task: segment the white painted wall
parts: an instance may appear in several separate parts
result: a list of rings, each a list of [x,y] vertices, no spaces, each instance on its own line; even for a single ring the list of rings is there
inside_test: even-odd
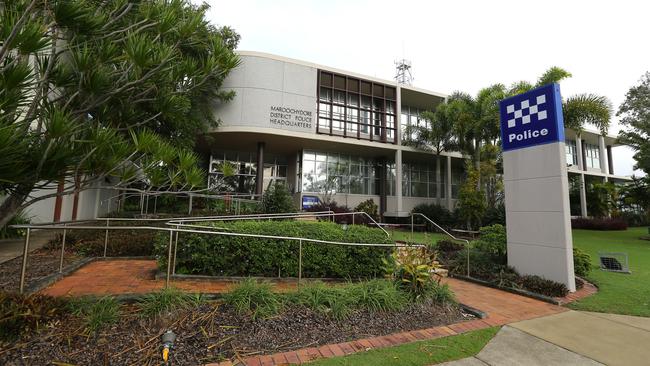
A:
[[[316,113],[317,102],[316,98],[317,72],[316,68],[285,61],[263,57],[241,55],[241,65],[232,71],[224,82],[224,89],[234,90],[237,94],[232,101],[218,106],[216,110],[217,116],[222,120],[222,127],[239,126],[256,127],[261,129],[282,130],[306,133],[315,133],[317,120]],[[311,127],[285,126],[271,123],[271,109],[275,106],[311,112]]]

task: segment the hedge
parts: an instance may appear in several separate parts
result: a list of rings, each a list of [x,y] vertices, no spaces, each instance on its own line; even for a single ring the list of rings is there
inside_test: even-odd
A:
[[[571,220],[571,225],[572,229],[581,229],[592,230],[609,231],[626,230],[628,226],[624,219],[618,218],[575,218]]]
[[[177,250],[176,273],[218,276],[238,276],[298,277],[298,253],[299,243],[295,240],[284,240],[234,236],[181,233]],[[303,277],[322,278],[370,278],[382,276],[384,272],[382,259],[390,260],[391,247],[356,247],[308,242],[303,241]],[[215,226],[226,228],[230,232],[279,236],[300,237],[340,242],[389,244],[393,242],[381,230],[357,225],[349,225],[346,231],[338,224],[327,222],[282,221],[237,221],[228,223],[219,223]],[[160,268],[166,270],[168,235],[161,234],[157,237],[155,249]]]

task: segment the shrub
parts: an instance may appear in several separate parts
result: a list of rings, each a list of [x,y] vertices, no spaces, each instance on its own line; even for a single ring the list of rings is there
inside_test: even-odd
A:
[[[650,221],[648,216],[645,212],[641,213],[633,212],[619,212],[618,218],[624,220],[629,227],[635,227],[648,226],[650,225]]]
[[[286,184],[279,182],[274,182],[276,183],[268,187],[263,196],[261,205],[263,213],[289,213],[297,211],[293,198],[286,185]]]
[[[377,203],[376,205],[372,198],[362,202],[354,208],[354,212],[364,212],[370,216],[370,217],[376,221],[380,220],[379,219],[378,209],[379,210]],[[367,219],[367,217],[358,215],[355,219],[355,223],[369,223],[370,220]]]
[[[572,229],[576,229],[597,230],[604,231],[627,230],[627,223],[623,219],[619,218],[573,218],[571,222]]]
[[[480,235],[479,239],[473,242],[475,248],[491,256],[500,263],[504,263],[507,259],[507,242],[506,229],[503,225],[497,224],[480,228]]]
[[[437,282],[431,282],[425,291],[425,298],[430,299],[436,303],[440,304],[451,303],[455,303],[457,302],[454,294],[448,284],[441,284]]]
[[[200,295],[188,294],[174,288],[168,288],[157,292],[144,295],[137,303],[140,311],[144,316],[151,317],[155,317],[167,313],[171,313],[179,309],[184,309],[196,307],[202,303],[202,298]]]
[[[440,252],[448,253],[451,252],[455,252],[460,251],[465,249],[465,245],[463,243],[450,240],[443,239],[438,241],[435,248]]]
[[[73,314],[83,318],[85,326],[85,330],[89,333],[93,333],[100,329],[103,326],[116,323],[119,318],[120,312],[120,306],[116,299],[112,297],[107,296],[98,299],[91,297],[84,297],[70,302],[70,308]]]
[[[400,288],[410,294],[413,299],[422,299],[435,281],[433,271],[441,266],[436,260],[434,252],[427,248],[401,248],[394,253],[392,257],[393,261],[383,260],[387,274]]]
[[[521,277],[521,286],[529,291],[547,296],[554,297],[562,297],[567,295],[568,291],[567,287],[563,284],[556,282],[534,275],[526,275]]]
[[[411,211],[414,213],[420,213],[426,216],[437,224],[444,228],[450,228],[456,226],[456,220],[453,214],[446,208],[440,205],[436,204],[419,204]],[[427,230],[432,231],[438,231],[431,223],[427,222],[426,221]]]
[[[575,274],[582,277],[586,277],[589,273],[591,269],[591,259],[590,255],[586,252],[578,248],[573,247],[573,252],[574,270]]]
[[[234,307],[239,314],[250,314],[253,319],[262,318],[266,318],[277,314],[282,309],[282,303],[278,295],[273,292],[270,284],[266,282],[257,283],[254,279],[249,278],[242,281],[232,288],[230,292],[224,295],[224,302]]]
[[[38,294],[26,295],[11,293],[0,292],[0,340],[7,341],[15,341],[24,335],[38,330],[52,322],[57,321],[65,312],[65,302],[61,299]]]
[[[298,242],[293,240],[272,239],[245,237],[196,234],[181,234],[179,238],[176,273],[233,276],[260,276],[275,277],[279,275],[287,277],[298,277]],[[304,277],[371,278],[382,274],[382,258],[389,258],[391,247],[381,247],[333,245],[303,241],[302,269]],[[285,221],[250,221],[219,223],[219,227],[223,227],[232,232],[276,236],[300,237],[339,242],[393,244],[381,230],[357,225],[350,226],[345,231],[337,224],[325,222]],[[165,269],[167,261],[168,235],[159,234],[156,249],[160,266]]]
[[[6,225],[0,228],[0,239],[17,238],[23,237],[26,233],[26,229],[22,229],[10,228],[11,225],[29,224],[31,220],[21,212],[13,217]]]
[[[506,225],[505,204],[499,204],[495,207],[491,207],[487,209],[481,223],[485,226],[488,226],[496,224]]]
[[[312,206],[307,210],[310,212],[314,212],[331,211],[337,214],[344,213],[348,213],[352,212],[348,207],[344,205],[340,205],[335,201],[331,201],[328,203],[320,202],[317,204]],[[334,221],[339,224],[352,222],[352,215],[336,215],[332,217]],[[330,221],[331,216],[323,216],[318,218],[321,221]]]

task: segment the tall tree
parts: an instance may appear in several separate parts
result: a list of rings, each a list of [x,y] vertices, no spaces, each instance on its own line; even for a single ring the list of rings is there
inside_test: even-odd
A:
[[[118,182],[117,187],[128,188],[131,183],[167,190],[193,190],[205,183],[205,175],[197,164],[197,156],[191,151],[196,135],[217,122],[212,113],[214,103],[229,101],[234,94],[220,89],[226,75],[240,62],[234,51],[240,37],[229,27],[216,28],[205,20],[207,5],[195,6],[187,0],[150,0],[138,1],[72,0],[66,1],[16,0],[0,6],[0,143],[0,193],[8,196],[0,205],[0,226],[4,225],[16,212],[39,200],[83,190],[109,179]],[[65,178],[64,191],[37,197],[30,196],[35,189],[51,188]]]
[[[624,128],[619,134],[619,141],[632,147],[635,151],[634,157],[636,161],[635,168],[643,170],[646,174],[650,174],[650,72],[646,72],[640,80],[638,85],[631,87],[627,93],[624,101],[619,108],[617,114],[620,118],[620,122]]]
[[[436,200],[437,204],[441,204],[441,156],[442,152],[446,152],[453,151],[457,145],[454,136],[454,122],[450,113],[451,112],[449,104],[443,103],[438,105],[434,112],[430,111],[421,112],[421,116],[426,122],[425,126],[417,125],[408,126],[406,133],[408,135],[414,135],[413,143],[416,147],[427,151],[431,151],[435,154],[436,160],[435,174],[436,188]]]
[[[563,114],[565,127],[570,128],[580,135],[586,124],[592,124],[601,131],[601,133],[606,134],[610,124],[612,109],[611,102],[604,96],[591,93],[584,93],[571,96],[563,100]],[[520,81],[513,84],[509,91],[509,95],[514,95],[526,92],[535,88],[554,83],[558,83],[572,76],[569,72],[561,68],[555,66],[550,68],[541,75],[535,84],[530,83],[526,81]]]

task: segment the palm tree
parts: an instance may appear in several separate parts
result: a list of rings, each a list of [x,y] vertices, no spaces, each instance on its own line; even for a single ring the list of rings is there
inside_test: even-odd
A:
[[[437,204],[441,205],[441,155],[443,151],[451,151],[455,149],[457,145],[454,133],[454,121],[451,117],[450,110],[450,105],[446,103],[442,103],[436,108],[435,112],[431,111],[422,112],[421,116],[426,122],[425,126],[419,126],[413,125],[408,127],[406,131],[407,135],[413,135],[412,143],[418,148],[433,152],[436,157],[436,168],[435,172],[436,190],[436,200]]]
[[[563,100],[563,114],[565,127],[572,129],[580,136],[585,124],[593,124],[602,134],[606,134],[608,130],[612,113],[612,105],[607,97],[591,93],[584,93],[571,96]],[[519,94],[550,83],[558,83],[563,80],[572,76],[569,72],[561,68],[553,66],[541,75],[536,84],[532,84],[525,81],[516,82],[511,87],[508,94],[513,95]]]

